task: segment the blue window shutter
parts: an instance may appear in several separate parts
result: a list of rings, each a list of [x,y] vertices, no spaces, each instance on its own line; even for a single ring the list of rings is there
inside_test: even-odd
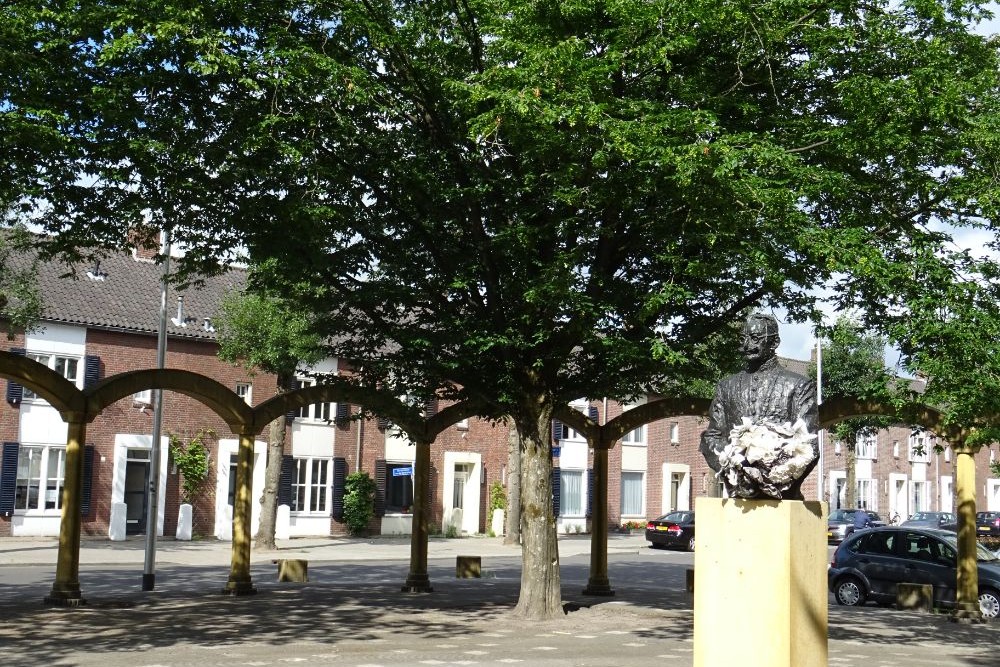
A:
[[[86,516],[90,514],[93,483],[93,472],[95,452],[95,447],[92,445],[86,445],[84,449],[83,470],[83,475],[81,491],[81,516]]]
[[[384,516],[386,512],[387,469],[386,460],[380,459],[375,462],[375,476],[376,488],[374,506],[374,510],[375,516],[380,518]]]
[[[552,429],[552,440],[557,441],[563,439],[563,425],[561,421],[554,419],[551,421]]]
[[[331,510],[332,518],[338,521],[342,521],[344,514],[344,488],[346,480],[347,470],[347,466],[346,459],[342,457],[337,457],[333,459],[333,484],[331,504]]]
[[[351,417],[350,404],[346,402],[336,402],[336,420],[338,425],[342,426],[349,425],[350,415]]]
[[[599,409],[595,406],[590,406],[588,409],[588,415],[591,420],[597,422],[599,421]]]
[[[292,483],[295,476],[295,461],[292,455],[283,455],[281,463],[281,470],[279,479],[278,498],[278,504],[292,506]]]
[[[592,467],[587,469],[588,482],[586,514],[587,519],[592,517],[593,494],[594,488],[594,471]]]
[[[100,357],[96,355],[85,355],[84,382],[84,389],[88,389],[95,385],[100,379]]]
[[[297,417],[299,413],[297,408],[291,408],[286,414],[286,423],[289,424]],[[301,382],[297,379],[292,381],[292,392],[301,388]]]
[[[561,469],[555,466],[552,470],[552,488],[553,514],[557,519],[560,515],[561,507]]]
[[[0,515],[10,516],[14,511],[17,468],[19,449],[19,442],[4,442],[0,456]]]
[[[11,380],[7,381],[6,399],[9,404],[13,406],[17,406],[21,403],[23,396],[23,387],[22,385]],[[25,348],[10,348],[9,353],[20,356],[25,356],[26,352]]]

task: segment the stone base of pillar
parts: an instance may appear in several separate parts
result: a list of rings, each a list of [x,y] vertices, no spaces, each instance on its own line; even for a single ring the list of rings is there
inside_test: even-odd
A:
[[[43,600],[45,604],[53,606],[74,607],[78,607],[86,604],[86,600],[82,596],[81,590],[78,585],[54,585],[49,595],[45,596]]]
[[[582,591],[582,595],[595,596],[602,596],[607,597],[614,596],[615,592],[611,587],[608,579],[598,580],[599,579],[590,578],[587,585]]]
[[[825,504],[816,502],[702,498],[696,500],[698,527],[694,574],[694,667],[714,667],[739,663],[743,667],[827,667],[828,599],[826,576],[828,555]]]
[[[430,583],[429,578],[427,574],[416,574],[410,573],[400,591],[411,593],[428,593],[433,592],[433,588]]]
[[[221,592],[222,594],[236,597],[243,596],[255,595],[257,590],[251,581],[235,581],[231,580],[227,582],[226,587]]]
[[[952,612],[949,618],[950,621],[963,624],[977,624],[986,622],[977,603],[966,603],[957,606]]]

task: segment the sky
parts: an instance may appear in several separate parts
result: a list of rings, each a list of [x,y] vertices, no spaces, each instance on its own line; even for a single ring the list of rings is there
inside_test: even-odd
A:
[[[781,342],[778,349],[779,356],[795,359],[808,360],[817,343],[812,331],[812,325],[791,323],[784,320],[782,311],[773,313],[778,320]],[[981,250],[987,233],[980,230],[956,230],[954,235],[958,244],[976,251]],[[1000,2],[986,4],[997,16],[993,19],[978,26],[977,32],[988,35],[1000,35]],[[892,367],[896,366],[899,360],[898,352],[887,348],[885,361]],[[832,324],[837,315],[832,309],[825,309],[827,318],[825,323]]]

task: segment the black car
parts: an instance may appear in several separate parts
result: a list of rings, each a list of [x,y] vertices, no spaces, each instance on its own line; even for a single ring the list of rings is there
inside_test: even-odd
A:
[[[847,537],[836,550],[828,571],[828,585],[838,604],[852,606],[861,605],[869,600],[882,604],[895,603],[898,583],[932,584],[935,607],[954,606],[956,595],[957,536],[953,533],[937,529],[886,526],[857,532]],[[992,619],[1000,615],[1000,558],[980,545],[976,545],[980,608],[984,617]]]
[[[1000,536],[1000,512],[985,511],[976,513],[976,524],[977,534],[981,535],[996,536]]]
[[[937,528],[945,524],[952,524],[957,523],[957,518],[954,513],[950,512],[928,511],[920,511],[910,516],[907,520],[903,521],[900,525],[904,527],[914,527]]]
[[[695,548],[695,520],[693,511],[672,511],[648,522],[646,528],[646,540],[650,542],[650,548],[656,548],[661,546],[668,547],[680,548],[693,552]]]

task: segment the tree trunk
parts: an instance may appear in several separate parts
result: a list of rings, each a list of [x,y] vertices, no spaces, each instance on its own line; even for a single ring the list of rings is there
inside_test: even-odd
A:
[[[552,400],[544,396],[528,396],[522,403],[515,421],[522,439],[521,462],[522,570],[519,600],[513,612],[515,616],[531,620],[546,620],[563,615],[558,547],[552,495],[551,424]]]
[[[261,512],[259,526],[254,545],[256,549],[271,550],[276,549],[275,536],[279,487],[285,435],[285,417],[281,416],[270,423],[269,430],[266,467],[263,493],[260,501],[261,505]]]
[[[505,528],[504,545],[510,545],[520,544],[521,540],[521,439],[516,426],[512,421],[509,429],[508,446],[507,487],[507,509],[505,519]]]
[[[857,454],[856,438],[854,441],[845,443],[845,466],[846,470],[845,489],[845,507],[850,508],[858,508],[856,472]]]

